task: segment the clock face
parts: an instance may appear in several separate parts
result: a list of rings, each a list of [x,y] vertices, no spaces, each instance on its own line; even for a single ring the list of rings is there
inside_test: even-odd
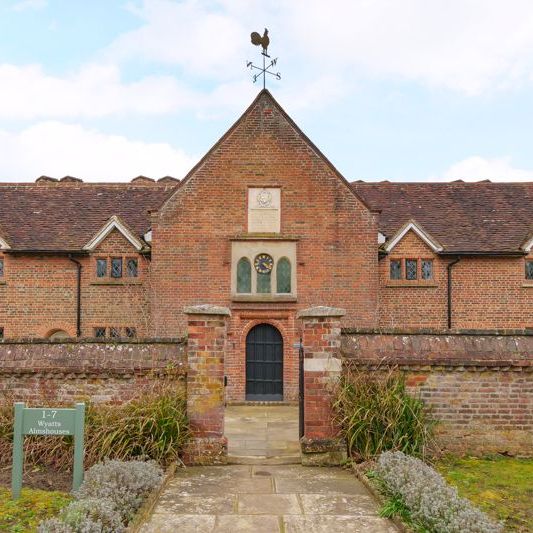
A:
[[[254,265],[255,268],[258,273],[265,274],[269,273],[273,267],[273,260],[271,256],[267,254],[260,254],[255,258]]]

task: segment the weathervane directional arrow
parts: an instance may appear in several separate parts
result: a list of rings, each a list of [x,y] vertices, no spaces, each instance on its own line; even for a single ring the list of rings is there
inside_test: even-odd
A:
[[[262,46],[263,66],[262,68],[254,65],[252,61],[247,61],[246,65],[251,71],[257,70],[258,72],[253,74],[252,78],[254,83],[262,76],[263,78],[263,88],[266,88],[266,75],[268,74],[280,81],[282,75],[278,72],[274,72],[270,69],[276,66],[278,59],[272,59],[268,65],[266,63],[266,58],[271,58],[268,54],[268,47],[271,39],[268,36],[268,29],[265,28],[263,36],[262,36],[257,32],[251,32],[251,43],[257,46]]]

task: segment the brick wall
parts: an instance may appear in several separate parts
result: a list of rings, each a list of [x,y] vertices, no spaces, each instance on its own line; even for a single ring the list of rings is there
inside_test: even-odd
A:
[[[18,339],[45,338],[55,331],[62,330],[72,337],[76,337],[77,266],[68,257],[62,256],[18,254],[4,254],[5,274],[0,283],[0,327],[4,328],[5,339]],[[115,229],[107,237],[90,256],[76,258],[82,265],[81,323],[82,327],[82,337],[92,337],[96,326],[117,327],[123,332],[125,327],[135,327],[140,338],[148,336],[150,328],[149,290],[150,286],[150,261],[138,254],[134,247]],[[139,278],[134,278],[108,279],[96,279],[96,257],[136,257],[139,263]]]
[[[151,284],[150,275],[150,261],[143,256],[138,254],[134,247],[117,230],[113,230],[84,262],[82,305],[82,330],[84,336],[93,336],[93,327],[102,326],[111,326],[120,328],[123,333],[124,327],[135,327],[140,338],[151,335],[151,326],[149,301]],[[97,257],[123,257],[123,277],[119,279],[106,279],[96,278],[96,261]],[[138,277],[130,278],[126,276],[126,265],[125,260],[129,257],[136,258],[138,262]]]
[[[246,378],[246,338],[251,329],[256,325],[266,323],[271,324],[279,330],[283,339],[283,391],[284,401],[297,401],[298,397],[299,372],[298,367],[298,349],[294,348],[294,344],[299,335],[292,306],[284,307],[280,305],[273,311],[266,306],[252,310],[244,308],[232,308],[231,328],[228,334],[228,348],[224,363],[225,373],[228,378],[226,390],[226,401],[241,401],[245,400]]]
[[[448,260],[439,257],[411,230],[404,237],[393,249],[390,254],[379,261],[379,303],[380,327],[440,327],[445,328],[447,324],[447,310],[446,288],[447,276],[446,267]],[[411,281],[390,279],[390,260],[419,259],[433,259],[434,280],[428,281],[421,280]]]
[[[432,409],[439,423],[436,433],[444,450],[462,453],[507,453],[531,455],[533,448],[533,374],[532,369],[533,335],[458,334],[452,335],[429,333],[420,335],[348,330],[343,334],[342,353],[345,368],[354,365],[373,373],[383,371],[392,366],[398,366],[406,375],[408,385],[411,391],[420,393],[421,397]]]
[[[523,257],[516,258],[469,258],[462,260],[453,267],[453,290],[454,296],[453,327],[468,328],[533,328],[533,282],[525,280],[525,266]],[[533,257],[531,253],[527,258],[532,261]]]
[[[524,260],[533,258],[531,254],[527,257],[465,257],[452,267],[452,329],[506,329],[533,328],[533,283],[525,281]],[[447,264],[456,258],[444,258],[434,253],[414,232],[410,231],[388,256],[382,258],[379,263],[379,322],[381,327],[394,328],[447,328]],[[390,261],[395,259],[433,259],[434,279],[430,281],[390,280]]]
[[[95,402],[123,402],[139,394],[143,387],[148,387],[163,378],[176,381],[177,386],[184,387],[184,377],[186,373],[186,351],[184,339],[171,341],[122,342],[118,343],[76,342],[60,343],[56,342],[8,343],[0,343],[0,396],[7,395],[12,396],[14,400],[30,402],[46,397],[49,401],[68,402],[90,399]]]
[[[351,193],[348,186],[312,148],[275,105],[267,94],[263,93],[262,97],[227,136],[198,166],[187,180],[153,218],[152,262],[154,291],[153,305],[156,335],[176,335],[185,329],[183,306],[208,303],[231,307],[231,238],[247,233],[247,187],[281,187],[281,235],[297,238],[297,302],[279,306],[295,315],[297,310],[314,305],[333,305],[341,303],[347,310],[349,322],[372,326],[377,322],[377,235],[376,216]],[[261,304],[239,302],[240,311],[262,308]],[[269,303],[269,311],[274,314],[280,307]]]

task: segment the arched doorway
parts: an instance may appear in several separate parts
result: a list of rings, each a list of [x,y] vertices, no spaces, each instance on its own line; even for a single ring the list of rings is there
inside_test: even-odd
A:
[[[253,401],[283,401],[283,338],[278,329],[269,324],[258,324],[249,331],[246,340],[246,400]]]
[[[70,336],[66,331],[62,330],[53,330],[47,335],[48,339],[57,341],[62,340],[68,339],[71,337]]]

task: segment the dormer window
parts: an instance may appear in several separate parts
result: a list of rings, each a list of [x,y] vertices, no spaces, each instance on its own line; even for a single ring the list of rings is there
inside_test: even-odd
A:
[[[121,278],[122,276],[122,258],[112,258],[111,261],[111,277],[114,278]]]
[[[113,257],[97,257],[95,260],[95,273],[97,280],[97,282],[104,283],[111,281],[116,282],[123,280],[121,282],[135,282],[135,280],[128,278],[138,278],[140,275],[139,257],[121,257],[115,256]]]
[[[96,276],[99,278],[103,278],[107,276],[107,259],[105,258],[98,258],[96,261]]]
[[[390,260],[390,279],[393,280],[400,280],[401,278],[401,260]]]
[[[406,279],[409,280],[415,280],[417,279],[418,261],[415,259],[406,259],[405,264]]]
[[[525,278],[528,280],[533,280],[533,261],[531,260],[527,260],[525,263]]]
[[[128,277],[137,277],[138,275],[138,262],[136,258],[128,258],[127,261],[127,267],[126,272]]]
[[[417,258],[410,259],[389,259],[389,279],[393,281],[410,281],[415,282],[419,280],[426,282],[434,280],[434,270],[433,259]]]

